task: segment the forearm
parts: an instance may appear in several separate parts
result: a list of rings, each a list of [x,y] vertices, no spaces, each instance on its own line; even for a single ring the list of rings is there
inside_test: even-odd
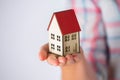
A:
[[[96,80],[95,77],[96,77],[95,74],[90,66],[91,65],[88,65],[86,61],[81,61],[83,62],[76,63],[71,66],[66,66],[61,68],[62,80]]]

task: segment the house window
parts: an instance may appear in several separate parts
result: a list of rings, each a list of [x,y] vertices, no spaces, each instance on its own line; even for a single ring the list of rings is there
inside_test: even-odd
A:
[[[57,41],[60,41],[60,36],[57,35]]]
[[[51,39],[55,39],[55,35],[53,34],[51,34]]]
[[[51,44],[51,49],[55,49],[55,45],[53,44]]]
[[[61,51],[61,48],[58,44],[57,47],[57,51]]]
[[[65,48],[65,52],[70,52],[70,46],[66,46]]]
[[[76,34],[72,34],[72,37],[71,35],[72,40],[75,40],[76,38]]]
[[[69,41],[70,39],[69,35],[65,36],[65,41]]]

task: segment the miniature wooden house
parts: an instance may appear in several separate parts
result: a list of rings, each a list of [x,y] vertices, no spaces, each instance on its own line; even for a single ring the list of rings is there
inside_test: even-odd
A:
[[[74,11],[75,10],[71,9],[69,10],[63,11],[54,13],[52,17],[47,30],[49,31],[49,50],[51,53],[55,53],[55,54],[63,56],[67,54],[80,52],[80,48],[79,50],[80,46],[79,47],[80,43],[79,36],[79,31],[81,30]]]

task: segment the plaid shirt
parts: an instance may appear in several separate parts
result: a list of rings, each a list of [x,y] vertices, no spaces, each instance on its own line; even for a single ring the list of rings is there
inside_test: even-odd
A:
[[[77,15],[77,17],[80,23],[81,29],[82,27],[81,36],[81,45],[84,51],[86,57],[90,64],[91,63],[98,77],[98,79],[96,80],[120,80],[120,0],[70,0],[72,8],[74,9]]]

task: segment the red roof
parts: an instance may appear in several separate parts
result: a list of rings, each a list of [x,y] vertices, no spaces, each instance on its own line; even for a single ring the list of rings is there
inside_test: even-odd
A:
[[[52,21],[54,15],[55,15],[59,26],[62,34],[63,35],[71,33],[80,31],[81,30],[78,22],[74,11],[75,10],[71,9],[69,10],[63,11],[54,13],[50,22],[49,27],[48,25],[48,30],[49,30],[50,25]]]

